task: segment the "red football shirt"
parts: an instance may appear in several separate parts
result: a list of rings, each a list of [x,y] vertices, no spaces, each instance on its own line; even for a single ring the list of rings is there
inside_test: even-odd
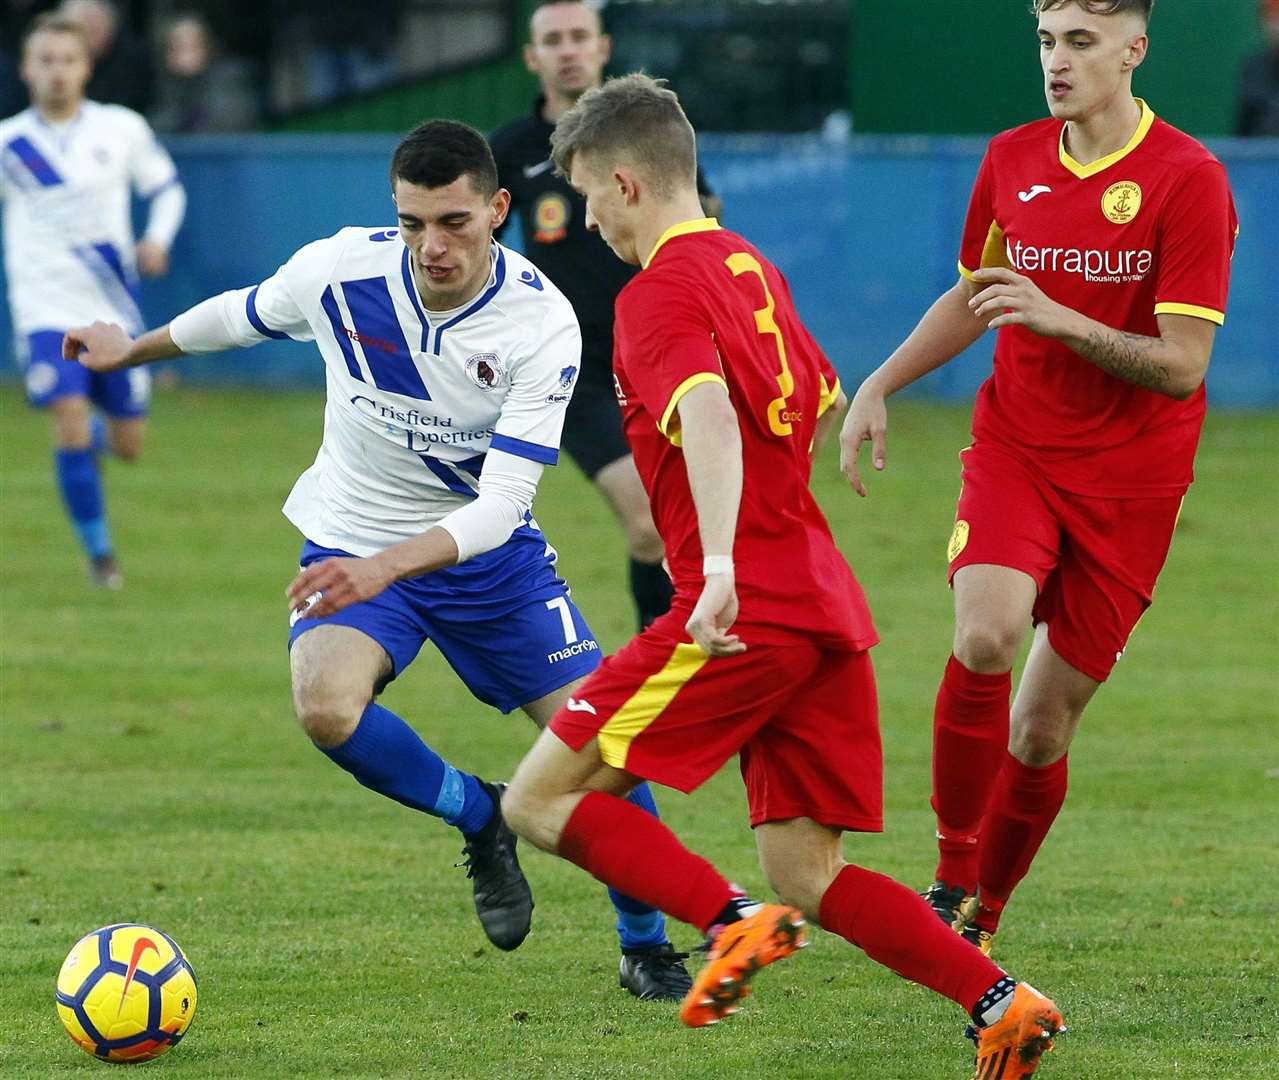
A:
[[[785,643],[803,635],[842,648],[867,649],[877,640],[865,599],[810,490],[811,448],[817,418],[839,395],[837,375],[799,319],[783,276],[747,241],[708,218],[676,225],[663,236],[643,269],[621,292],[616,300],[614,368],[624,428],[664,543],[676,591],[673,608],[690,612],[703,587],[701,542],[680,439],[677,403],[689,389],[707,380],[723,383],[737,412],[742,438],[743,488],[733,552],[740,613],[734,628],[747,643]]]
[[[1157,337],[1159,313],[1190,315],[1223,324],[1237,220],[1224,168],[1201,144],[1158,118],[1141,101],[1142,119],[1131,141],[1121,150],[1087,165],[1078,164],[1064,148],[1064,123],[1050,118],[1007,131],[991,140],[972,194],[961,247],[960,270],[967,277],[980,266],[1005,265],[1029,277],[1052,299],[1116,330]],[[998,331],[993,373],[978,392],[973,424],[974,438],[1011,445],[1029,456],[1053,484],[1076,493],[1109,497],[1177,495],[1187,488],[1206,404],[1203,385],[1185,402],[1130,384],[1101,370],[1058,341],[1012,325]]]

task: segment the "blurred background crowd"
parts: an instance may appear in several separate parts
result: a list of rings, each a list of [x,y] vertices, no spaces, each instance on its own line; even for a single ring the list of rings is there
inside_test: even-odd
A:
[[[26,25],[38,13],[56,8],[84,23],[97,59],[88,97],[129,106],[147,116],[158,131],[185,133],[252,130],[280,125],[331,106],[500,59],[517,47],[524,29],[517,0],[191,0],[7,0],[0,65],[0,116],[25,107],[26,95],[17,73],[17,48]],[[800,4],[740,3],[685,4],[621,2],[603,5],[613,27],[625,29],[615,65],[621,70],[643,66],[684,73],[684,93],[709,128],[737,127],[753,105],[768,105],[754,114],[760,130],[794,130],[819,124],[843,105],[848,6],[840,0],[810,0]],[[798,99],[803,104],[798,114],[785,107]],[[778,82],[796,83],[778,95]]]
[[[954,253],[968,193],[989,135],[1046,114],[1030,0],[609,0],[596,4],[613,47],[606,74],[640,70],[671,80],[699,134],[699,159],[732,227],[744,229],[787,273],[806,320],[847,381],[862,377],[900,341],[938,292],[954,282]],[[0,115],[14,115],[28,104],[15,52],[33,18],[55,8],[82,21],[96,56],[89,98],[126,104],[147,116],[172,155],[191,207],[176,238],[170,272],[141,289],[140,308],[153,324],[217,291],[249,283],[336,223],[389,224],[384,161],[400,136],[427,117],[450,117],[490,133],[535,109],[539,83],[523,57],[534,0],[4,0],[0,56]],[[1231,321],[1215,349],[1210,388],[1215,404],[1265,408],[1279,404],[1279,245],[1279,0],[1157,0],[1150,56],[1134,84],[1156,113],[1207,144],[1228,169],[1243,231],[1232,269]],[[245,356],[184,359],[183,379],[240,385],[310,385],[322,375],[311,349],[291,342],[273,342]],[[989,368],[989,340],[981,339],[966,363],[947,365],[924,381],[921,392],[953,400],[968,400]],[[0,383],[16,375],[11,349],[0,348]],[[0,346],[11,340],[8,305],[0,305]]]
[[[57,7],[85,24],[97,59],[89,97],[135,108],[161,132],[200,133],[300,127],[309,130],[405,127],[421,116],[413,102],[443,79],[485,69],[509,73],[525,28],[520,0],[38,0],[6,0],[0,36],[0,117],[21,110],[28,100],[17,71],[17,47],[24,29],[37,14]],[[918,38],[949,33],[945,20],[922,36],[923,9],[893,0],[607,0],[599,6],[615,42],[612,70],[645,69],[671,78],[700,131],[824,131],[836,136],[849,131],[859,91],[870,95],[878,63],[927,67],[933,46]],[[1220,38],[1189,62],[1217,62],[1222,93],[1231,96],[1232,116],[1215,134],[1279,136],[1279,0],[1262,0],[1255,6],[1258,35],[1242,46]],[[881,22],[909,19],[914,39],[884,36]],[[946,1],[954,15],[978,0]],[[947,48],[972,52],[962,38]],[[1177,18],[1170,6],[1155,18]]]

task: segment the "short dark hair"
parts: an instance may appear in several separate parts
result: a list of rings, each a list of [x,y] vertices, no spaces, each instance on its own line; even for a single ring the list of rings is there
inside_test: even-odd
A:
[[[1047,11],[1054,10],[1072,3],[1076,4],[1090,13],[1108,16],[1130,12],[1138,14],[1148,23],[1154,6],[1154,0],[1031,0],[1031,13],[1037,16]]]
[[[696,184],[696,158],[695,135],[675,93],[666,86],[665,80],[654,79],[641,72],[608,79],[603,85],[587,92],[560,118],[551,137],[552,158],[560,174],[568,175],[574,155],[579,152],[610,154],[623,153],[642,168],[662,197],[670,197],[678,183]]]
[[[579,4],[586,7],[595,14],[602,27],[603,20],[598,7],[589,0],[538,0],[533,6],[529,18],[530,30],[533,19],[542,9],[570,4]]]
[[[428,188],[446,187],[462,176],[467,176],[476,192],[489,199],[499,187],[496,163],[487,140],[478,130],[462,122],[442,119],[424,121],[400,141],[392,157],[390,168],[390,179],[393,188],[397,178]]]

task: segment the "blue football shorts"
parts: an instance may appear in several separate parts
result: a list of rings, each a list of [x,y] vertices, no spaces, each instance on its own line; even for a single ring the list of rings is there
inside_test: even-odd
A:
[[[288,645],[316,625],[352,626],[379,643],[391,659],[394,679],[408,667],[429,639],[476,698],[506,714],[592,672],[602,660],[599,644],[554,569],[555,556],[541,532],[530,524],[520,527],[504,545],[458,565],[394,583],[376,597],[324,618],[293,618]],[[300,565],[350,553],[319,546],[307,539],[302,546]]]
[[[122,419],[140,418],[147,414],[150,400],[151,380],[150,372],[144,367],[104,373],[90,371],[76,361],[63,359],[61,355],[62,331],[42,330],[26,335],[26,354],[22,361],[28,402],[34,407],[44,407],[57,399],[70,396],[85,396],[110,416]]]

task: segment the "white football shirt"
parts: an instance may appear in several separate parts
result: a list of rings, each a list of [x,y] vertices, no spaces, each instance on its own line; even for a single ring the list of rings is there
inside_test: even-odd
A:
[[[130,190],[147,199],[178,183],[174,164],[142,116],[125,107],[85,101],[76,116],[64,125],[50,125],[33,106],[0,122],[0,196],[3,200],[5,268],[15,331],[19,338],[40,330],[60,331],[95,320],[119,323],[132,333],[141,332],[142,322],[133,293],[136,276],[130,205]],[[182,201],[174,219],[150,223],[147,236],[168,247],[180,224]]]
[[[478,476],[485,463],[508,472],[557,463],[564,413],[579,369],[581,341],[576,317],[567,299],[524,256],[493,242],[489,280],[479,294],[457,310],[425,312],[411,274],[409,251],[394,228],[348,228],[299,250],[275,275],[243,294],[234,310],[243,314],[236,338],[245,345],[270,337],[315,340],[326,365],[327,396],[323,441],[314,464],[299,478],[285,504],[283,513],[312,542],[364,556],[421,533],[476,496]]]

